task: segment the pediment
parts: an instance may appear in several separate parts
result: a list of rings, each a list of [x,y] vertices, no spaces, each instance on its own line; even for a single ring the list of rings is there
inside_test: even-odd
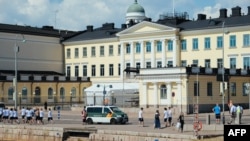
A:
[[[142,22],[137,24],[118,33],[117,32],[117,36],[121,36],[129,34],[143,34],[152,33],[167,32],[167,31],[172,32],[178,30],[175,28],[171,27],[164,25],[163,25],[156,23],[145,21]]]

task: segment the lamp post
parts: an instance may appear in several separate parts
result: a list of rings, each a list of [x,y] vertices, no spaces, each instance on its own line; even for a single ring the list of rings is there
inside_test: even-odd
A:
[[[14,98],[13,98],[15,102],[14,108],[17,108],[17,87],[18,89],[17,84],[17,68],[18,70],[17,65],[17,59],[18,61],[17,55],[19,51],[19,46],[17,44],[17,36],[19,35],[16,35],[14,48],[15,58],[15,78],[13,78],[14,88],[15,88],[14,93]],[[22,37],[22,42],[25,42],[25,39],[23,35],[21,33]]]
[[[105,88],[107,87],[112,88],[112,85],[108,85],[108,86],[103,85],[103,105],[106,105],[105,98],[105,96],[107,92]],[[101,87],[98,83],[97,87]]]
[[[22,94],[23,93],[19,92],[19,109],[21,109],[21,102]]]
[[[225,75],[224,77],[225,73],[224,58],[224,35],[229,33],[229,31],[225,31],[225,20],[222,24],[222,29],[223,35],[222,39],[223,37],[222,48],[222,73],[221,71],[222,77],[222,110],[223,108],[222,117],[222,123],[225,124],[225,113],[224,115],[225,109],[225,83],[224,85],[225,81],[225,77],[224,79]]]

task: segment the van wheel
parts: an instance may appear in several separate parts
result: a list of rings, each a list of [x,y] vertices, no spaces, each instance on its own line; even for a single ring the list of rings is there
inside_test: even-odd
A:
[[[93,122],[91,118],[88,118],[86,121],[87,124],[93,124]]]
[[[115,119],[111,119],[110,123],[112,124],[116,124],[116,120]]]

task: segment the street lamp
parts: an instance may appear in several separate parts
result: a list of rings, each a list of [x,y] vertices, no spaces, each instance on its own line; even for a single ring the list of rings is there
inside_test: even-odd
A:
[[[19,109],[21,109],[21,102],[22,94],[23,93],[19,92]]]
[[[222,121],[224,125],[225,123],[225,117],[224,113],[225,109],[225,94],[224,96],[225,90],[225,83],[224,85],[225,81],[224,83],[225,79],[224,77],[225,73],[224,60],[224,36],[225,34],[229,34],[229,31],[225,31],[225,21],[223,21],[222,26],[223,35],[222,39],[223,37],[222,48],[222,108],[223,106],[222,110],[223,108]]]
[[[107,87],[112,88],[112,85],[108,85],[108,86],[103,85],[103,104],[104,106],[106,104],[105,100],[105,96],[107,92],[105,88]],[[101,87],[98,83],[97,87]]]
[[[15,57],[15,77],[13,79],[15,89],[14,92],[14,98],[13,98],[15,102],[15,106],[13,107],[17,108],[17,68],[18,70],[17,65],[17,54],[19,51],[19,46],[17,44],[17,36],[19,35],[16,35],[15,43],[14,47]],[[21,33],[22,37],[22,42],[24,43],[26,41],[23,35]]]

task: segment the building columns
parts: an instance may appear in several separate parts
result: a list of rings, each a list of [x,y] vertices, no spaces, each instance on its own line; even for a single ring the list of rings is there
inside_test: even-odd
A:
[[[153,40],[151,40],[151,68],[155,68],[156,67],[155,64],[155,41]]]
[[[140,41],[141,54],[141,58],[140,62],[141,60],[140,64],[141,68],[145,68],[145,59],[144,46],[144,42],[142,41]]]
[[[165,67],[166,65],[166,49],[165,40],[163,39],[161,40],[162,48],[162,67]]]
[[[135,59],[134,52],[134,42],[130,42],[130,51],[131,49],[130,56],[130,67],[135,67],[134,61],[135,63],[134,59],[135,61],[134,57]]]

